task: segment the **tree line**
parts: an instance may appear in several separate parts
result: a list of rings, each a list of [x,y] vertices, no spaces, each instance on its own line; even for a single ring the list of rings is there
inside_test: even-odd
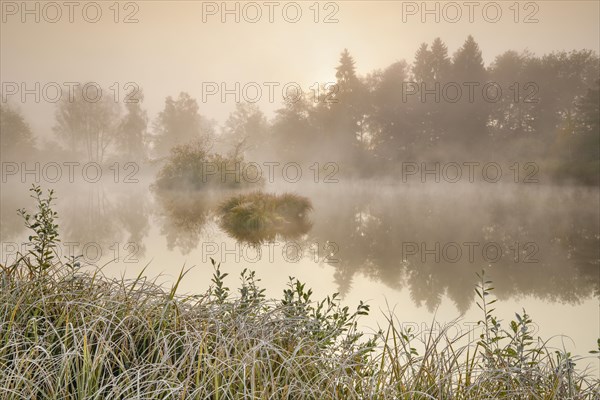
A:
[[[123,107],[107,99],[92,104],[81,98],[62,101],[57,105],[54,132],[62,148],[69,152],[97,162],[116,157],[138,160],[162,159],[173,147],[199,141],[213,151],[250,160],[334,161],[340,163],[340,171],[353,175],[368,176],[379,175],[404,161],[474,159],[526,159],[540,162],[552,176],[597,184],[600,174],[600,87],[598,54],[590,50],[559,51],[539,56],[529,52],[506,51],[485,66],[479,44],[470,36],[451,56],[441,37],[419,46],[411,63],[401,60],[362,76],[357,75],[355,60],[347,49],[342,52],[336,69],[336,81],[314,99],[307,96],[284,104],[269,120],[256,104],[239,103],[221,127],[202,113],[196,99],[184,92],[175,97],[167,97],[163,109],[151,123],[142,107],[143,93]],[[35,147],[33,134],[20,114],[4,104],[2,110],[3,159],[16,151]]]

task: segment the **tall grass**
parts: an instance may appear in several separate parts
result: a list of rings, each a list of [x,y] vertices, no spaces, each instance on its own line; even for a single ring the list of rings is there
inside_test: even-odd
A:
[[[176,291],[188,271],[182,271],[169,291],[143,275],[143,270],[136,279],[114,279],[103,275],[101,270],[83,270],[75,259],[62,262],[53,257],[52,250],[59,238],[51,207],[52,195],[45,198],[37,188],[33,195],[38,201],[38,211],[33,215],[22,212],[32,233],[33,249],[10,265],[2,265],[0,280],[0,399],[312,399],[598,399],[599,380],[590,374],[574,368],[575,358],[563,351],[556,351],[531,336],[529,316],[523,313],[505,329],[494,316],[491,284],[482,272],[476,292],[482,312],[482,336],[473,342],[442,333],[429,335],[424,341],[424,351],[418,353],[415,335],[400,329],[396,316],[390,315],[388,325],[374,334],[361,333],[357,328],[358,319],[369,311],[369,307],[361,302],[354,311],[342,305],[336,294],[313,302],[311,289],[292,277],[279,300],[267,300],[254,273],[244,270],[238,290],[234,293],[227,286],[227,276],[215,262],[211,287],[204,294],[183,296]]]
[[[240,241],[248,242],[252,244],[259,244],[275,240],[278,236],[284,240],[293,240],[308,232],[312,226],[308,216],[313,207],[309,199],[292,193],[285,193],[280,195],[256,191],[249,193],[234,196],[221,203],[217,210],[220,217],[220,227],[231,236]]]

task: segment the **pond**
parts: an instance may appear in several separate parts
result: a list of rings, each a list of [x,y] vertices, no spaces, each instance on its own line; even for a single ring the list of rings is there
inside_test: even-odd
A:
[[[482,317],[476,303],[474,288],[482,268],[493,281],[498,316],[506,322],[525,307],[544,338],[560,334],[550,342],[582,356],[594,348],[599,331],[580,327],[600,326],[598,307],[600,262],[599,189],[570,186],[470,184],[403,184],[396,182],[353,181],[349,183],[266,185],[260,193],[246,191],[162,192],[151,189],[151,178],[135,184],[100,183],[56,186],[62,256],[83,254],[82,263],[103,265],[105,275],[135,277],[141,270],[167,284],[175,279],[182,268],[193,267],[180,286],[179,292],[202,292],[209,286],[212,270],[210,258],[222,263],[222,269],[230,274],[229,285],[233,290],[239,282],[237,275],[244,267],[255,270],[269,296],[279,297],[290,275],[302,279],[312,288],[316,299],[338,291],[352,308],[362,299],[371,305],[371,315],[363,319],[364,329],[375,330],[378,323],[385,326],[385,314],[392,309],[401,323],[418,333],[447,327],[456,337],[476,327]],[[2,261],[8,260],[21,250],[27,235],[15,209],[33,206],[26,185],[2,185]],[[231,214],[232,207],[252,214],[259,201],[263,201],[259,221],[244,226],[242,217]],[[269,200],[278,204],[269,209]]]

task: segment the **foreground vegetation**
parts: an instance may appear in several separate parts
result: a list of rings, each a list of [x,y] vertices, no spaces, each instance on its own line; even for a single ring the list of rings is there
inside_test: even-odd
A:
[[[371,335],[357,330],[358,319],[370,310],[363,302],[354,310],[341,305],[336,294],[319,301],[312,301],[310,289],[292,277],[280,300],[267,300],[253,272],[243,271],[239,291],[234,294],[226,286],[226,275],[216,263],[211,286],[205,294],[184,296],[176,292],[187,271],[183,271],[169,291],[140,274],[135,280],[115,279],[104,276],[100,270],[84,270],[75,258],[64,262],[56,259],[54,253],[59,241],[55,212],[51,209],[52,195],[45,197],[39,188],[34,188],[39,209],[32,215],[21,209],[26,226],[32,230],[30,251],[9,265],[2,265],[0,280],[0,399],[15,399],[279,399],[598,399],[600,383],[597,377],[575,368],[575,358],[532,337],[530,317],[524,312],[505,329],[494,316],[490,284],[482,271],[476,291],[482,311],[481,336],[474,342],[442,333],[429,335],[422,344],[412,333],[402,330],[394,317],[390,316],[388,325]]]

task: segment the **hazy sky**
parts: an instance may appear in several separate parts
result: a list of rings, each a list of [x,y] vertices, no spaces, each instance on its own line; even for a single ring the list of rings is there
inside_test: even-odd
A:
[[[423,2],[377,1],[300,2],[256,2],[249,6],[245,3],[227,2],[229,10],[238,6],[240,22],[235,22],[235,14],[222,15],[224,3],[193,1],[149,1],[121,2],[117,17],[113,1],[97,1],[102,14],[96,18],[96,5],[89,2],[76,2],[70,23],[69,8],[59,1],[60,19],[56,8],[32,1],[26,4],[31,10],[38,6],[40,22],[35,21],[36,14],[23,14],[22,2],[2,1],[1,54],[1,82],[26,82],[31,89],[37,81],[42,86],[49,82],[57,82],[67,95],[69,88],[62,83],[92,81],[109,88],[115,81],[121,89],[119,98],[123,98],[123,86],[128,82],[134,82],[145,90],[146,101],[144,105],[152,119],[162,107],[165,97],[187,91],[202,102],[203,82],[225,83],[232,90],[239,81],[241,99],[255,97],[254,86],[262,89],[261,108],[268,112],[281,105],[283,84],[295,82],[307,93],[314,82],[331,82],[341,49],[348,48],[355,59],[358,72],[364,74],[402,59],[411,62],[421,41],[430,43],[438,35],[446,42],[451,55],[471,33],[482,48],[486,66],[497,55],[509,49],[543,54],[551,51],[587,48],[599,51],[599,1],[559,1],[519,2],[517,8],[514,1],[486,2],[426,2],[427,10],[438,10],[439,23],[435,21],[436,13],[424,14]],[[54,105],[43,101],[38,105],[31,94],[23,105],[17,94],[11,97],[11,103],[19,105],[37,134],[47,134],[53,122]],[[218,92],[201,105],[201,113],[221,121],[233,108],[236,100],[229,94],[224,105]],[[269,88],[263,82],[278,82],[272,103],[268,97]],[[258,83],[248,87],[247,98],[242,92],[243,85],[252,82]],[[295,19],[298,8],[302,13],[297,23],[287,22]],[[138,22],[122,23],[129,14]],[[257,23],[249,22],[257,16],[257,9],[262,13]],[[502,11],[497,22],[493,23],[498,9]],[[323,23],[327,16],[337,22]],[[527,17],[538,22],[525,23]],[[269,22],[270,10],[274,22]],[[113,90],[105,95],[114,96]]]

